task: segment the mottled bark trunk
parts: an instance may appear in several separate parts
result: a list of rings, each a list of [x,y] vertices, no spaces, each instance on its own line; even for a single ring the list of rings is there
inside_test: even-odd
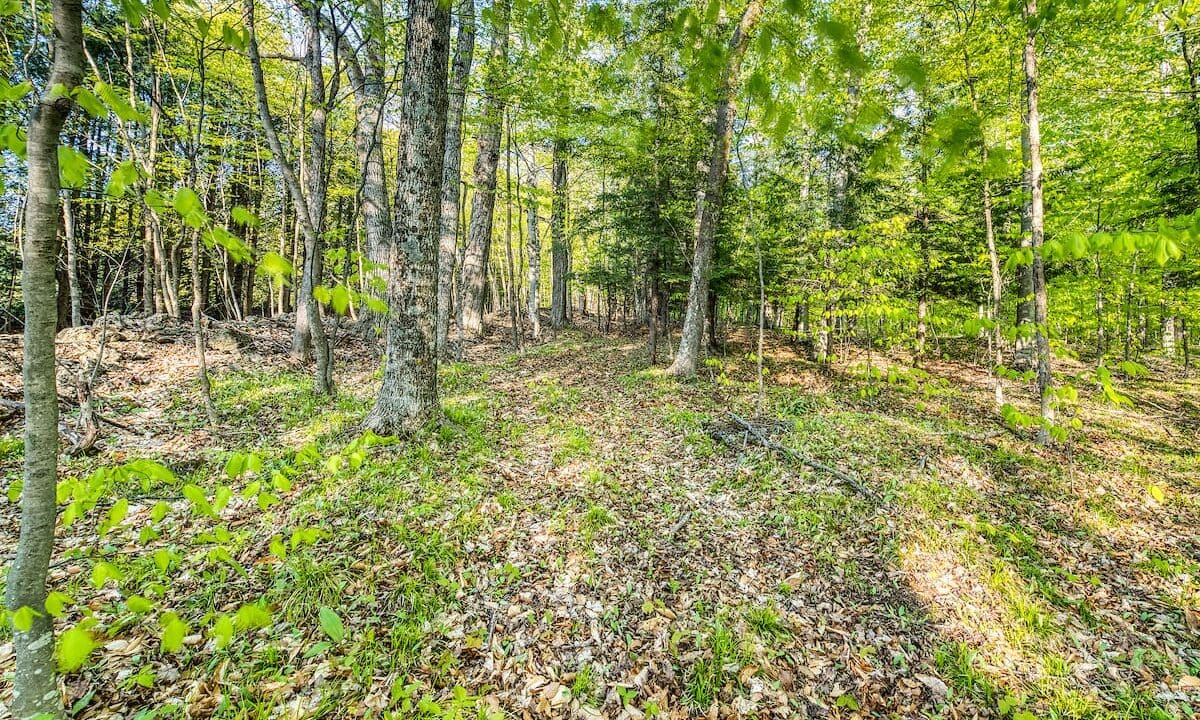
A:
[[[53,59],[46,89],[32,113],[26,137],[28,169],[21,270],[25,317],[23,367],[25,414],[24,483],[21,498],[19,536],[7,578],[7,606],[11,612],[27,607],[35,612],[28,630],[13,629],[14,671],[12,677],[13,692],[10,710],[16,720],[38,717],[63,718],[63,708],[55,676],[53,626],[45,607],[49,561],[53,550],[57,510],[58,407],[55,358],[56,310],[56,269],[60,207],[57,151],[62,129],[73,107],[70,93],[80,82],[84,73],[81,1],[77,0],[54,0],[51,8],[54,28]]]
[[[453,64],[453,73],[448,91],[446,129],[441,195],[437,293],[436,339],[438,355],[444,355],[447,343],[454,280],[459,215],[463,112],[464,102],[472,64],[475,34],[475,17],[474,0],[462,0],[459,5],[459,22]]]
[[[1049,442],[1049,427],[1053,422],[1051,363],[1047,325],[1048,301],[1043,259],[1041,252],[1044,236],[1043,168],[1041,154],[1040,119],[1038,104],[1038,83],[1036,43],[1037,31],[1034,20],[1037,14],[1037,0],[1026,0],[1024,11],[1027,28],[1023,59],[1026,104],[1024,122],[1026,174],[1027,189],[1028,244],[1032,252],[1031,275],[1036,366],[1042,424],[1038,432],[1038,438],[1043,444]]]
[[[677,376],[690,376],[696,373],[705,319],[705,302],[708,295],[710,273],[728,166],[741,64],[752,34],[761,18],[763,9],[762,0],[750,0],[737,27],[730,38],[726,64],[717,97],[712,149],[702,197],[698,198],[699,205],[691,279],[678,353],[668,371]]]
[[[567,142],[562,139],[556,139],[553,146],[552,170],[551,231],[551,296],[550,323],[553,328],[559,329],[568,321],[570,312],[568,275],[569,269],[569,244],[566,236],[568,169]]]
[[[465,332],[475,335],[483,333],[484,297],[492,237],[497,175],[505,100],[508,56],[509,10],[508,0],[497,0],[493,8],[494,33],[487,70],[483,118],[478,138],[478,151],[473,173],[474,192],[472,199],[470,222],[460,275],[461,313]]]
[[[439,0],[410,0],[406,33],[399,136],[400,151],[396,197],[387,332],[387,346],[383,380],[375,406],[366,418],[366,426],[381,434],[412,434],[437,413],[437,364],[435,329],[439,223],[447,106],[447,73],[450,17],[448,5]]]

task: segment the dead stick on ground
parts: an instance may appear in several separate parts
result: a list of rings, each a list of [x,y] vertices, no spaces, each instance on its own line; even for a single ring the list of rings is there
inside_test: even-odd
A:
[[[880,499],[879,495],[863,485],[853,477],[837,469],[820,462],[801,455],[794,450],[772,440],[765,436],[750,423],[739,416],[731,412],[730,417],[748,432],[766,448],[781,453],[802,464],[811,468],[828,474],[849,485],[860,493],[876,500]]]

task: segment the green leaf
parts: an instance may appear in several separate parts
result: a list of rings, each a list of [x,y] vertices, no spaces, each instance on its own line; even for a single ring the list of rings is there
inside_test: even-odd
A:
[[[234,621],[235,627],[242,631],[261,628],[269,626],[272,620],[270,612],[263,604],[256,603],[242,605],[237,612]]]
[[[340,315],[345,315],[349,309],[350,303],[350,294],[348,289],[343,285],[336,285],[331,292],[330,303],[335,312]]]
[[[71,672],[83,667],[96,645],[91,635],[87,630],[77,625],[63,632],[59,639],[57,650],[58,665],[61,672]]]
[[[126,609],[135,614],[142,615],[149,613],[153,610],[153,604],[147,599],[137,594],[129,596],[126,600]]]
[[[231,641],[235,632],[234,621],[226,614],[222,614],[217,617],[209,631],[209,634],[215,642],[217,648],[225,648]]]
[[[173,612],[167,611],[160,616],[159,623],[162,629],[161,638],[161,643],[163,651],[174,653],[182,650],[184,638],[188,635],[188,626]]]
[[[60,176],[60,183],[63,188],[77,189],[85,187],[90,164],[87,157],[73,148],[65,145],[60,145],[57,152],[58,157]]]
[[[63,593],[54,591],[48,593],[44,606],[48,614],[52,617],[57,618],[63,615],[67,605],[73,603],[73,599],[69,596]]]
[[[240,205],[232,207],[231,214],[231,218],[236,223],[248,227],[258,227],[262,221],[248,209]]]
[[[207,499],[203,489],[194,484],[186,484],[182,490],[184,497],[192,503],[194,509],[198,514],[216,517],[217,513]]]
[[[94,118],[101,118],[107,116],[108,110],[100,99],[92,91],[87,88],[82,86],[77,86],[73,93],[74,98],[81,108],[89,115]]]
[[[280,282],[291,276],[294,270],[290,262],[282,256],[274,252],[266,252],[259,260],[256,272],[273,278]]]
[[[323,631],[335,642],[341,642],[345,634],[344,626],[340,617],[331,609],[327,607],[321,607],[319,610],[319,624]]]
[[[105,585],[108,580],[112,580],[120,584],[124,579],[124,574],[114,565],[105,561],[100,561],[94,566],[91,576],[92,585],[98,590]]]
[[[101,527],[100,532],[102,536],[117,526],[124,520],[128,513],[129,509],[129,503],[127,499],[121,498],[115,502],[108,512],[107,518]]]
[[[32,607],[27,606],[23,606],[12,613],[11,623],[13,627],[20,632],[27,632],[32,629],[34,621],[38,614]]]
[[[181,187],[175,193],[172,200],[172,208],[181,216],[188,216],[201,210],[201,203],[199,197],[191,188]]]

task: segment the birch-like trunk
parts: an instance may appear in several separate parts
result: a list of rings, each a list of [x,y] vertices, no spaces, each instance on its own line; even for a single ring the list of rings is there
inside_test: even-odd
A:
[[[26,630],[13,629],[14,672],[12,676],[13,692],[10,710],[16,720],[26,720],[40,715],[63,718],[63,708],[55,674],[53,626],[45,608],[49,562],[53,550],[57,510],[58,407],[55,356],[58,236],[60,214],[58,148],[62,129],[74,106],[70,92],[81,82],[84,70],[81,0],[53,0],[52,9],[54,39],[52,64],[44,92],[34,107],[27,132],[27,155],[28,169],[21,270],[25,317],[23,367],[25,414],[24,483],[21,496],[19,537],[7,578],[7,607],[14,612],[26,606],[35,612],[31,626]]]
[[[1023,59],[1025,81],[1024,146],[1026,167],[1028,235],[1023,241],[1031,250],[1030,278],[1033,309],[1033,334],[1035,349],[1037,381],[1040,400],[1041,425],[1037,434],[1039,442],[1044,444],[1049,442],[1049,425],[1053,423],[1051,363],[1047,326],[1048,300],[1043,258],[1041,253],[1044,237],[1043,167],[1041,153],[1040,118],[1038,105],[1037,36],[1037,0],[1026,0],[1024,7],[1024,18],[1027,28]]]

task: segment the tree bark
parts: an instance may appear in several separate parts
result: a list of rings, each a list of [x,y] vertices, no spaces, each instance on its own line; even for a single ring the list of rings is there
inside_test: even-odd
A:
[[[437,413],[437,356],[435,330],[439,224],[447,114],[447,66],[449,58],[450,7],[440,0],[410,0],[406,33],[399,130],[399,157],[389,297],[386,361],[379,396],[364,424],[380,434],[412,434]]]
[[[438,284],[437,293],[436,339],[439,356],[445,356],[453,291],[459,215],[463,114],[466,92],[471,70],[475,37],[475,15],[474,0],[462,0],[459,5],[459,22],[453,64],[453,73],[447,95],[447,112],[440,214]]]
[[[295,207],[297,224],[304,238],[305,254],[302,283],[297,305],[297,325],[301,315],[305,316],[316,353],[316,373],[314,388],[318,394],[331,394],[334,388],[332,380],[332,359],[318,308],[312,293],[320,272],[320,236],[324,215],[323,199],[324,137],[325,113],[317,108],[324,108],[324,81],[320,58],[319,27],[315,25],[317,18],[311,18],[308,36],[309,45],[306,62],[315,87],[310,87],[314,102],[313,117],[310,123],[310,141],[313,145],[312,155],[321,154],[319,158],[310,158],[310,168],[320,168],[317,172],[308,172],[308,191],[320,191],[320,204],[303,189],[290,160],[284,150],[270,113],[261,58],[258,48],[254,17],[254,0],[243,0],[249,34],[247,46],[256,94],[258,114],[271,151],[279,166],[281,176]],[[298,326],[292,342],[295,352],[297,337],[303,334]],[[304,307],[299,303],[305,299]]]
[[[1024,123],[1027,194],[1028,244],[1032,252],[1031,276],[1037,381],[1040,399],[1041,424],[1037,434],[1040,443],[1049,443],[1049,427],[1053,422],[1051,363],[1047,324],[1048,301],[1043,259],[1041,252],[1044,236],[1043,168],[1041,154],[1040,119],[1038,104],[1038,85],[1036,41],[1037,35],[1037,0],[1025,0],[1024,17],[1027,26],[1023,60],[1026,105]]]
[[[550,321],[552,328],[561,329],[570,318],[570,295],[568,279],[569,265],[569,245],[566,235],[568,179],[568,164],[567,141],[563,139],[555,139],[553,147],[552,167],[551,230],[551,298]]]
[[[541,250],[541,243],[539,234],[538,207],[536,197],[531,197],[527,211],[528,219],[527,246],[528,262],[528,283],[527,312],[530,319],[532,331],[532,337],[536,340],[541,337],[540,308],[539,298],[541,266],[540,262]],[[537,179],[535,174],[530,185],[536,188]]]
[[[66,243],[67,273],[70,303],[70,326],[79,327],[83,324],[82,315],[82,289],[80,285],[79,264],[79,250],[77,238],[77,231],[73,208],[73,193],[68,193],[67,197],[62,201],[63,231]]]
[[[750,38],[762,16],[763,8],[762,0],[750,0],[730,39],[727,59],[717,96],[712,150],[707,175],[699,201],[698,216],[691,279],[679,349],[668,372],[681,378],[694,375],[697,367],[705,319],[705,304],[709,289],[709,279],[729,160],[741,66]]]
[[[28,606],[35,614],[29,630],[13,630],[14,669],[11,713],[16,720],[25,720],[44,714],[53,718],[63,718],[63,707],[55,676],[53,626],[45,607],[49,562],[53,549],[57,510],[58,407],[55,358],[56,310],[56,267],[60,210],[57,150],[62,129],[73,108],[70,92],[81,82],[84,70],[81,0],[53,0],[52,11],[54,36],[52,64],[44,92],[33,109],[27,133],[27,157],[28,169],[21,271],[25,313],[23,376],[26,424],[19,538],[7,579],[7,606],[12,612]]]
[[[482,334],[484,327],[484,286],[487,277],[492,235],[498,164],[505,102],[504,85],[507,75],[509,22],[510,9],[509,0],[496,0],[493,9],[494,34],[490,52],[484,104],[484,115],[478,139],[478,151],[473,173],[474,186],[469,229],[460,275],[461,313],[465,332],[475,335]]]

